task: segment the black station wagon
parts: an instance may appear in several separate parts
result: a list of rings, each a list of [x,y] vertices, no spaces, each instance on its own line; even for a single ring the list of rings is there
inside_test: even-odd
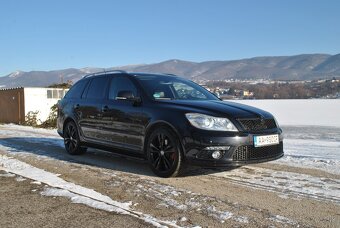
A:
[[[268,112],[253,107],[230,102],[222,101],[207,90],[193,82],[171,74],[129,73],[122,71],[111,71],[88,75],[74,84],[64,98],[59,102],[58,117],[58,132],[64,139],[65,147],[68,153],[75,155],[84,153],[88,147],[92,147],[129,155],[141,156],[148,160],[151,168],[156,175],[163,177],[177,176],[186,164],[198,165],[207,167],[230,166],[238,166],[250,163],[255,163],[278,159],[283,156],[282,131],[274,117]]]

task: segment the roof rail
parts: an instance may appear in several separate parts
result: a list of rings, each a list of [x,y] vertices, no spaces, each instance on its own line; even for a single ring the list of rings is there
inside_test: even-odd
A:
[[[122,70],[108,70],[110,71],[105,71],[105,73],[112,73],[116,72],[123,73],[128,73],[126,71]]]
[[[127,75],[127,72],[123,70],[110,70],[108,71],[104,70],[104,71],[93,73],[83,76],[83,78],[86,78],[92,76],[100,75],[104,75],[110,73],[116,73],[114,72],[121,73],[126,73]]]
[[[170,73],[165,73],[165,75],[175,76],[179,76],[178,75]]]

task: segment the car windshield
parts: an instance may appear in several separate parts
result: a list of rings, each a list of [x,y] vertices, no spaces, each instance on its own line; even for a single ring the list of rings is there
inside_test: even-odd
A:
[[[188,80],[178,78],[174,76],[152,75],[136,75],[136,77],[150,98],[151,97],[156,100],[175,100],[173,99],[182,100],[218,100],[218,98],[208,91],[195,83]]]

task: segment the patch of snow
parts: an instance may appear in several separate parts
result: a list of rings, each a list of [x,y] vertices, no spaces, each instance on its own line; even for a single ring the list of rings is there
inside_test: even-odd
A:
[[[199,202],[194,198],[190,198],[188,201],[188,198],[185,202],[185,204],[189,206],[191,208],[200,208],[202,206],[200,202]]]
[[[179,220],[179,221],[184,222],[188,220],[186,217],[181,217]]]
[[[112,212],[116,212],[117,208],[117,207],[111,205],[106,203],[83,196],[76,194],[64,189],[46,187],[43,192],[40,193],[45,196],[65,197],[70,198],[73,203],[84,204],[91,207],[98,209],[107,211]],[[129,207],[131,204],[130,202]]]
[[[223,211],[215,210],[217,209],[213,206],[211,206],[207,208],[207,211],[209,215],[214,217],[218,219],[221,223],[224,223],[226,219],[227,220],[231,218],[232,218],[233,214],[233,213],[227,211]]]
[[[23,72],[21,71],[16,71],[8,75],[9,78],[10,76],[11,78],[20,76]]]
[[[285,217],[283,216],[277,215],[275,216],[274,216],[270,218],[269,219],[269,220],[280,223],[294,225],[298,224],[296,222]]]
[[[182,204],[178,203],[179,202],[175,200],[168,197],[166,197],[162,200],[165,202],[160,203],[159,206],[163,206],[167,208],[172,207],[173,207],[179,210],[186,210],[188,209],[187,205]]]
[[[234,220],[240,223],[249,223],[249,221],[248,217],[242,216],[238,216],[234,217]]]
[[[46,184],[51,187],[44,190],[42,194],[54,196],[62,196],[70,198],[72,202],[85,204],[92,207],[117,213],[132,216],[158,227],[166,227],[166,225],[170,225],[174,227],[180,227],[172,222],[159,220],[151,216],[131,209],[132,202],[121,203],[113,200],[109,197],[95,191],[70,182],[65,181],[53,173],[37,168],[13,158],[8,157],[4,155],[0,155],[0,170],[11,173]]]
[[[28,180],[20,176],[18,176],[17,178],[16,176],[16,181],[21,182],[26,180]]]

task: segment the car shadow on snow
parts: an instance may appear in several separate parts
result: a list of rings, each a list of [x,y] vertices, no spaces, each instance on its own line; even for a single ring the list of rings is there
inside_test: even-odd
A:
[[[148,162],[142,158],[134,157],[123,154],[115,153],[115,151],[109,152],[101,150],[89,148],[85,154],[81,155],[69,155],[64,148],[63,139],[59,138],[18,137],[0,138],[0,149],[4,150],[10,153],[26,153],[44,157],[56,159],[62,161],[66,161],[71,163],[84,164],[96,167],[108,169],[140,175],[151,176],[155,176],[149,167]],[[188,166],[182,176],[182,177],[189,176],[198,176],[231,170],[238,167],[216,168],[205,168],[192,166]]]

